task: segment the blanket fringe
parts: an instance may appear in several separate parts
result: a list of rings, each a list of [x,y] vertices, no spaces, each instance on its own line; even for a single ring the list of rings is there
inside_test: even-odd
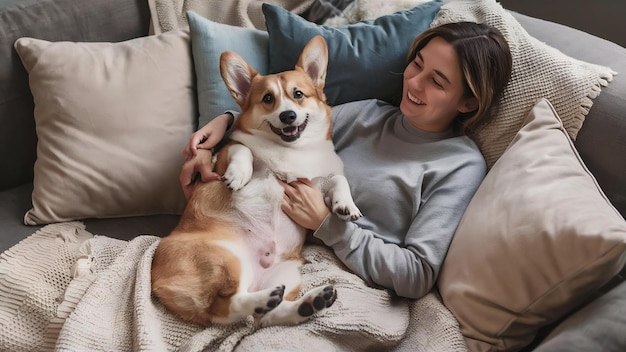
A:
[[[67,317],[72,313],[87,290],[97,277],[93,269],[94,259],[91,254],[91,241],[85,241],[81,246],[79,250],[79,256],[77,260],[71,268],[72,280],[65,291],[63,299],[57,309],[56,316],[51,319],[46,330],[46,334],[44,338],[43,349],[51,351],[55,349],[56,342]]]

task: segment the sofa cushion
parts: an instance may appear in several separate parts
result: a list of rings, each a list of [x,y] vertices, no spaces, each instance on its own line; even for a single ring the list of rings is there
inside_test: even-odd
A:
[[[111,0],[92,0],[88,1],[62,0],[21,0],[15,4],[8,4],[0,9],[0,171],[0,190],[31,181],[33,176],[33,166],[36,155],[36,138],[33,114],[33,99],[28,87],[28,77],[13,47],[14,42],[20,37],[27,36],[49,40],[98,41],[121,41],[147,34],[149,23],[149,12],[147,4],[143,1]]]
[[[527,31],[531,35],[566,54],[578,59],[596,63],[610,67],[619,73],[613,79],[610,84],[602,89],[602,93],[596,98],[576,139],[575,144],[579,153],[607,196],[624,217],[626,217],[626,164],[623,159],[626,154],[626,140],[624,136],[626,132],[626,88],[626,49],[616,44],[573,28],[516,13],[512,14]]]
[[[190,41],[188,32],[177,31],[156,36],[144,37],[118,43],[53,42],[30,38],[19,38],[14,45],[29,75],[31,89],[35,103],[35,119],[38,139],[37,158],[34,168],[33,208],[26,213],[24,220],[26,224],[41,224],[93,217],[99,218],[159,214],[180,214],[186,204],[178,178],[183,161],[182,151],[192,132],[196,114],[196,93],[194,83]]]
[[[374,20],[364,21],[340,27],[317,25],[306,20],[277,6],[266,4],[262,7],[269,36],[269,72],[274,73],[291,69],[295,66],[299,54],[308,41],[317,34],[323,36],[327,43],[329,52],[329,61],[324,92],[330,105],[334,105],[357,100],[376,98],[398,104],[402,89],[402,74],[406,66],[408,49],[415,38],[428,27],[441,5],[441,1],[432,1],[417,6],[412,9],[398,12],[380,17]]]
[[[26,226],[22,220],[25,213],[32,207],[30,199],[32,191],[32,184],[25,184],[6,190],[0,191],[0,222],[2,225],[2,229],[0,233],[0,253],[6,250],[31,234],[38,230],[42,226]]]
[[[552,105],[543,98],[532,109],[522,128],[500,158],[489,172],[470,203],[457,229],[442,269],[438,284],[444,302],[457,318],[470,350],[475,351],[518,350],[531,342],[540,328],[559,319],[576,307],[618,273],[626,261],[626,222],[608,200],[580,158]]]
[[[258,72],[263,75],[268,72],[268,33],[257,29],[232,26],[211,21],[190,10],[187,14],[191,38],[198,93],[199,127],[203,126],[216,116],[223,113],[227,110],[236,110],[240,109],[225,85],[220,72],[220,57],[222,52],[229,50],[237,53]]]
[[[468,21],[487,23],[499,29],[507,40],[513,57],[513,69],[511,78],[502,98],[494,120],[478,131],[474,137],[486,160],[489,168],[497,160],[521,126],[525,116],[539,98],[547,98],[553,103],[571,138],[575,139],[595,98],[603,87],[612,79],[614,73],[610,68],[574,59],[564,54],[529,35],[516,19],[495,0],[459,0],[446,3],[442,8],[433,22],[433,26],[451,22]]]
[[[614,352],[621,352],[626,351],[626,335],[623,330],[626,325],[626,281],[622,283],[603,295],[597,298],[567,318],[553,330],[533,352],[587,352],[591,351]]]
[[[0,223],[2,227],[0,234],[0,254],[42,228],[42,225],[25,225],[22,220],[24,215],[31,207],[31,196],[33,189],[32,183],[28,183],[6,190],[0,191]],[[147,234],[163,237],[168,234],[177,224],[179,219],[179,215],[151,215],[146,216],[103,219],[91,218],[82,220],[87,230],[93,234],[106,236],[123,240],[130,240],[138,235]]]

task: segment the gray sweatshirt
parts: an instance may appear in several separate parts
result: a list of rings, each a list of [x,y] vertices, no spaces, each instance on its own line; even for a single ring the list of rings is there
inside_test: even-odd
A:
[[[333,107],[333,139],[338,153],[344,163],[345,172],[355,201],[363,214],[362,218],[354,222],[344,222],[331,213],[313,234],[332,249],[344,264],[370,284],[391,289],[402,297],[419,298],[429,292],[435,284],[453,235],[468,204],[486,174],[485,161],[474,142],[466,136],[455,135],[452,130],[440,133],[425,132],[412,126],[397,107],[374,99],[349,103]]]

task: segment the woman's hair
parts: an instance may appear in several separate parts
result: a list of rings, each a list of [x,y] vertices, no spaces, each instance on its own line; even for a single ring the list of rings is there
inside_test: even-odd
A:
[[[512,69],[512,58],[508,44],[500,31],[489,25],[470,22],[456,22],[442,25],[428,29],[416,38],[412,44],[407,58],[409,63],[414,60],[418,52],[428,44],[430,40],[436,37],[440,37],[453,46],[458,56],[461,67],[466,97],[476,97],[479,108],[471,112],[458,114],[457,121],[465,133],[471,136],[476,132],[479,127],[489,122],[494,115],[502,94],[510,78]]]

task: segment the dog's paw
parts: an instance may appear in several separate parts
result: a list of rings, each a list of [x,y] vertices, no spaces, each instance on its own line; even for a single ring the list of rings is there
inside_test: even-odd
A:
[[[354,221],[362,217],[362,213],[355,204],[351,200],[347,201],[339,199],[340,200],[334,200],[332,206],[332,211],[341,219],[345,221]]]
[[[302,302],[298,308],[298,314],[302,317],[309,317],[318,312],[331,306],[336,301],[337,297],[337,292],[333,286],[329,285],[330,286],[320,287],[316,288],[310,291],[303,297]]]
[[[251,164],[240,165],[239,163],[231,163],[228,167],[224,175],[224,181],[230,189],[236,191],[242,188],[249,182],[252,176],[253,169]]]
[[[263,305],[254,308],[254,317],[257,318],[261,317],[275,308],[282,302],[285,290],[285,286],[281,285],[276,287],[272,289],[267,290],[268,295],[266,300],[261,301]]]

